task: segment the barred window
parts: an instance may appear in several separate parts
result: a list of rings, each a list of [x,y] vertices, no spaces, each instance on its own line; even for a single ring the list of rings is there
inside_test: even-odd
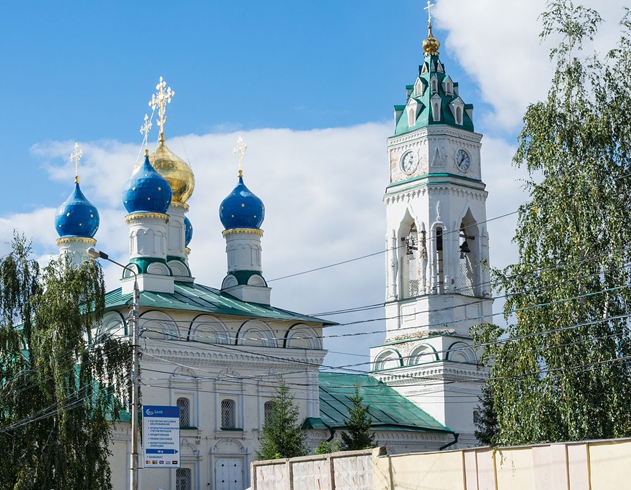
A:
[[[221,400],[221,428],[236,428],[236,401],[228,399]]]
[[[192,480],[191,469],[181,468],[176,469],[176,490],[192,490]]]
[[[190,399],[182,397],[177,399],[177,405],[180,409],[180,427],[191,427],[190,406]]]
[[[273,401],[269,401],[264,403],[264,420],[266,423],[271,415],[273,407]]]

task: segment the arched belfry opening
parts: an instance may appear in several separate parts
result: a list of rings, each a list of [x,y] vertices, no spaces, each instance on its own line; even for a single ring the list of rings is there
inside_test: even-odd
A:
[[[436,274],[437,278],[436,285],[436,293],[440,294],[444,293],[444,247],[444,242],[443,227],[436,227],[434,241],[435,239],[435,245],[436,255],[435,259],[436,263]]]
[[[481,239],[478,226],[469,208],[462,220],[459,229],[459,266],[458,291],[461,295],[480,297],[482,289],[481,281],[482,275],[481,267],[480,246]]]
[[[415,223],[413,223],[406,234],[401,239],[402,243],[401,266],[401,275],[402,281],[401,290],[403,298],[412,298],[420,295],[419,266],[419,234]]]

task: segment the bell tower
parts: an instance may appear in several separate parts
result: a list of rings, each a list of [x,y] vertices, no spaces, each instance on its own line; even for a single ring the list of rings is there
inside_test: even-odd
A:
[[[386,338],[384,344],[371,349],[372,375],[392,386],[443,424],[461,434],[460,447],[475,444],[473,420],[481,385],[479,379],[487,372],[477,365],[477,355],[468,328],[491,319],[492,307],[489,272],[489,243],[486,225],[486,189],[482,181],[480,152],[482,135],[475,133],[472,118],[473,105],[464,103],[460,96],[458,83],[451,80],[439,58],[440,42],[433,36],[430,14],[429,33],[423,43],[424,59],[414,83],[406,87],[406,104],[395,106],[394,135],[388,139],[389,179],[384,198],[387,217],[386,246]]]

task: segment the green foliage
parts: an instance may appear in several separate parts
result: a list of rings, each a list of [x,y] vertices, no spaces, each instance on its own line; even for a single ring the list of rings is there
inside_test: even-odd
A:
[[[347,422],[347,431],[341,433],[342,443],[342,450],[346,451],[367,449],[375,447],[374,434],[370,433],[370,428],[372,423],[372,419],[369,414],[369,404],[363,405],[363,398],[359,393],[359,387],[355,387],[355,394],[348,399],[352,402],[352,406],[348,408],[349,416]]]
[[[341,451],[341,446],[339,441],[334,440],[332,441],[322,441],[312,452],[313,455],[319,455],[328,454]]]
[[[561,0],[548,3],[542,36],[559,35],[564,39],[551,54],[558,64],[547,99],[528,107],[513,164],[526,167],[530,175],[525,184],[533,201],[520,207],[515,241],[519,248],[519,263],[495,272],[493,277],[507,295],[505,306],[506,330],[492,325],[479,326],[474,333],[477,342],[492,342],[509,337],[517,339],[488,346],[483,359],[493,368],[489,385],[493,393],[499,433],[492,439],[499,444],[519,444],[631,436],[631,364],[620,359],[631,355],[629,330],[631,241],[631,96],[628,75],[631,71],[631,16],[628,9],[621,23],[623,34],[618,46],[604,58],[579,59],[575,56],[585,39],[593,36],[601,20],[596,12]]]
[[[482,395],[479,399],[481,403],[481,408],[479,411],[478,417],[475,421],[476,429],[474,433],[476,438],[482,446],[491,445],[494,443],[493,438],[499,431],[497,420],[497,415],[495,411],[493,394],[491,386],[487,384],[485,384],[482,389]]]
[[[305,442],[305,434],[298,423],[299,409],[294,402],[294,396],[282,379],[272,400],[272,409],[265,421],[260,439],[260,446],[257,452],[257,459],[266,460],[304,456],[308,454]]]
[[[129,345],[106,336],[89,343],[91,326],[98,324],[103,314],[105,293],[102,272],[98,264],[91,261],[76,268],[63,258],[52,262],[41,272],[37,262],[30,258],[30,245],[23,237],[15,235],[12,254],[0,260],[0,405],[0,442],[3,463],[0,469],[0,488],[19,490],[35,490],[53,488],[57,490],[84,489],[110,489],[110,469],[107,461],[109,436],[111,429],[108,417],[118,415],[122,406],[117,400],[125,400],[125,374],[130,354]]]

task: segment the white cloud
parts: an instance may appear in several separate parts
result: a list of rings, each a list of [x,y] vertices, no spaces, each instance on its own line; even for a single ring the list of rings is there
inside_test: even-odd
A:
[[[218,215],[219,205],[237,183],[237,162],[231,151],[239,135],[250,145],[243,161],[245,183],[266,205],[263,244],[264,274],[268,280],[384,250],[385,214],[382,198],[388,179],[386,140],[392,129],[390,123],[374,123],[351,127],[304,131],[281,129],[263,129],[244,132],[187,136],[166,142],[175,153],[192,162],[196,178],[196,189],[191,199],[189,216],[194,226],[190,260],[193,273],[200,283],[218,288],[226,271],[225,244]],[[277,306],[305,313],[317,313],[382,302],[384,298],[384,255],[379,255],[317,272],[271,282],[273,303]],[[84,158],[80,173],[83,192],[99,208],[101,223],[97,236],[99,247],[120,262],[127,262],[128,242],[120,191],[134,166],[139,148],[116,141],[83,143]],[[525,199],[515,179],[524,175],[509,164],[515,149],[500,139],[485,138],[483,143],[483,175],[489,192],[487,216],[491,218],[517,208]],[[43,209],[30,214],[12,215],[0,221],[0,236],[8,239],[14,226],[35,238],[36,254],[55,252],[54,209]],[[333,353],[327,359],[328,364],[337,365],[361,362],[370,345],[381,344],[384,334],[329,339],[325,345],[333,352],[351,352],[359,355],[351,357]],[[502,267],[515,259],[515,249],[510,243],[514,228],[514,217],[490,222],[492,264]],[[35,147],[35,151],[44,158],[52,159],[69,155],[74,142],[57,142]],[[71,182],[74,170],[69,164],[59,167],[49,164],[49,178]],[[326,333],[378,330],[383,327],[381,321],[331,329]],[[105,266],[108,288],[116,288],[121,272],[116,266]],[[378,317],[383,311],[378,309],[359,315],[346,315],[333,318],[339,322]]]
[[[475,80],[483,99],[493,107],[494,113],[484,115],[488,127],[496,127],[500,132],[516,130],[528,104],[542,99],[546,96],[553,69],[549,56],[549,49],[554,40],[539,45],[540,22],[538,16],[545,8],[546,2],[542,0],[523,1],[519,0],[441,0],[435,10],[436,20],[433,24],[449,31],[447,39],[443,40],[441,49],[446,49]],[[606,2],[591,0],[578,3],[597,10],[606,22],[600,26],[600,31],[594,42],[586,44],[584,53],[589,54],[595,51],[603,53],[614,47],[619,36],[618,23],[622,15],[622,7],[628,4],[628,0],[610,0]]]

